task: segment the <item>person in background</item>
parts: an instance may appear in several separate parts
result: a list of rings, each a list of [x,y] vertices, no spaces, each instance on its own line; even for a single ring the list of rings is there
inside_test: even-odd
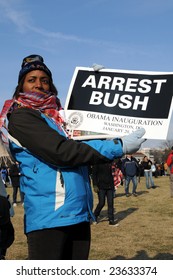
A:
[[[138,162],[135,157],[132,156],[132,154],[127,154],[125,158],[125,159],[122,160],[122,169],[121,169],[125,179],[125,193],[126,197],[128,197],[130,196],[129,189],[130,182],[132,181],[133,185],[132,194],[133,196],[137,196],[137,191],[136,193],[137,185],[137,176],[139,173],[139,167]]]
[[[108,215],[109,225],[113,226],[117,225],[117,224],[114,218],[114,193],[115,189],[114,184],[114,179],[113,172],[112,163],[106,163],[102,164],[94,165],[92,169],[92,174],[93,186],[94,190],[98,193],[98,203],[94,211],[95,219],[96,219],[96,223],[98,223],[98,218],[100,214],[101,211],[105,205],[105,202],[107,198],[108,211]]]
[[[8,176],[7,166],[6,168],[6,166],[2,166],[1,169],[0,173],[1,171],[1,177],[4,184],[6,185],[7,180]]]
[[[20,177],[19,164],[20,163],[16,162],[12,164],[9,169],[9,174],[11,181],[11,182],[13,189],[13,206],[16,207],[17,205],[17,199],[18,189],[20,193],[20,196],[21,202],[23,206],[24,200],[24,195],[21,190],[20,185]]]
[[[45,64],[42,56],[38,55],[31,55],[24,58],[21,67],[18,78],[18,83],[12,99],[6,101],[2,110],[0,117],[0,127],[8,115],[8,134],[10,150],[15,160],[19,162],[21,177],[20,185],[21,189],[24,194],[24,200],[25,222],[24,227],[27,238],[28,250],[28,259],[33,260],[79,260],[88,259],[90,247],[91,235],[90,221],[95,218],[92,211],[93,203],[93,198],[89,180],[88,167],[90,165],[108,163],[124,154],[137,151],[146,139],[142,138],[145,132],[142,128],[120,139],[77,141],[69,138],[67,133],[64,129],[65,120],[63,119],[61,103],[57,96],[57,90],[54,84],[52,74],[49,68]],[[61,175],[63,179],[63,186],[62,184]]]
[[[166,177],[168,174],[168,166],[166,160],[164,163],[164,173]]]
[[[15,236],[14,232],[14,228],[12,223],[11,220],[11,216],[14,216],[14,211],[9,200],[9,197],[6,191],[6,189],[3,182],[1,178],[0,179],[0,260],[5,260],[7,249],[13,244]]]
[[[153,179],[151,167],[152,165],[152,161],[146,156],[144,156],[142,161],[141,164],[143,168],[144,172],[144,174],[146,181],[146,188],[148,189],[153,188],[154,190],[155,186],[154,181]]]
[[[160,165],[160,176],[165,176],[164,163],[165,162],[161,162]]]
[[[122,163],[121,159],[118,159],[118,162],[117,160],[113,161],[112,166],[112,172],[114,183],[114,199],[116,196],[116,192],[119,186],[122,185],[123,187],[123,174],[121,170]]]
[[[154,161],[151,166],[152,174],[155,178],[158,178],[158,165],[156,161]]]
[[[170,196],[173,197],[173,147],[172,145],[171,150],[167,158],[166,162],[168,167],[170,171],[170,176],[169,174],[170,182]]]

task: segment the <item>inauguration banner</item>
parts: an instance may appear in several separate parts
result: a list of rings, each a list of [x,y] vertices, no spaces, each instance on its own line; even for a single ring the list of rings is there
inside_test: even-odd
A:
[[[84,131],[89,134],[100,134],[100,138],[106,135],[115,137],[123,136],[132,132],[142,127],[146,129],[145,139],[153,139],[166,140],[173,107],[173,72],[158,72],[136,71],[109,69],[105,69],[95,72],[92,68],[80,67],[76,67],[71,82],[65,105],[65,114],[68,128],[72,131]],[[91,138],[96,136],[87,136]]]

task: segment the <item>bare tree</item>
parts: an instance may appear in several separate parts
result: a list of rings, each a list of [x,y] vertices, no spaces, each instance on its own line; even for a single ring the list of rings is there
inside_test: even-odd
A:
[[[162,147],[157,149],[153,149],[149,152],[154,156],[154,158],[157,163],[161,163],[166,161],[167,157],[170,152],[171,148],[173,145],[173,140],[165,140],[167,141],[163,141],[161,146]]]

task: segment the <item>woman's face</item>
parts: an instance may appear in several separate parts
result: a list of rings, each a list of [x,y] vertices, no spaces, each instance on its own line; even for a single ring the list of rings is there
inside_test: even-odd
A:
[[[50,79],[48,75],[43,71],[39,70],[35,70],[26,74],[24,81],[23,88],[23,92],[38,92],[49,91],[50,89]]]

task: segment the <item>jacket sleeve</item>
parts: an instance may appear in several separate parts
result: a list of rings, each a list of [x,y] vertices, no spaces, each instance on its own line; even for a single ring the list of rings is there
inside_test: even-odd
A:
[[[120,157],[123,155],[121,140],[93,140],[80,142],[69,139],[61,135],[54,129],[49,126],[45,120],[38,111],[31,109],[25,108],[21,108],[14,111],[11,115],[9,119],[9,124],[8,126],[10,134],[19,141],[22,146],[26,148],[32,153],[36,156],[40,158],[50,164],[63,167],[72,167],[81,165],[102,163],[111,161],[115,158]]]
[[[125,158],[122,162],[121,169],[123,175],[125,176],[125,170],[126,160]]]

